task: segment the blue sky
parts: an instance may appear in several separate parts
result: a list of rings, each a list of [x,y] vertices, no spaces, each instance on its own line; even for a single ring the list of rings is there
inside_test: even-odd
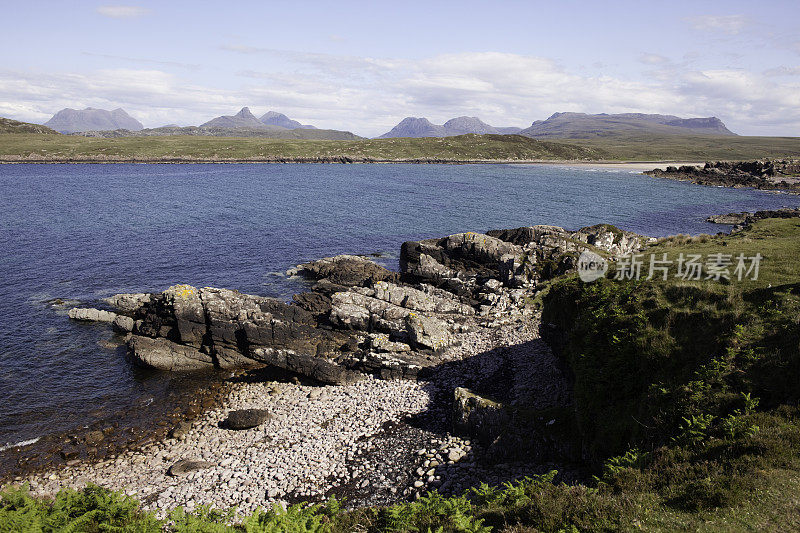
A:
[[[369,2],[237,1],[227,2],[29,2],[3,2],[4,30],[0,36],[0,116],[42,123],[61,107],[123,108],[150,128],[172,122],[189,126],[248,106],[258,115],[274,109],[302,122],[372,136],[385,132],[405,116],[424,116],[437,123],[459,115],[477,116],[495,126],[526,126],[557,111],[666,113],[682,116],[718,116],[737,134],[800,136],[800,1],[588,2],[445,1]]]

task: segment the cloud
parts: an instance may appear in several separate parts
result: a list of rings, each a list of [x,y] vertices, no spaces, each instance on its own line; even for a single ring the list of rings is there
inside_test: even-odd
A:
[[[763,74],[768,77],[791,76],[800,76],[800,67],[779,66],[771,69],[766,70]]]
[[[747,17],[743,15],[702,15],[704,16],[689,17],[687,19],[693,29],[700,31],[707,31],[711,30],[731,35],[736,35],[744,28],[748,21]]]
[[[644,64],[653,65],[659,65],[664,64],[669,62],[669,59],[665,57],[658,54],[650,53],[644,53],[639,56],[638,61]]]
[[[107,17],[120,19],[127,18],[135,18],[147,14],[148,10],[140,6],[118,5],[107,5],[103,6],[99,6],[95,11],[100,14]]]
[[[500,126],[526,126],[559,110],[595,113],[643,112],[695,116],[719,116],[734,131],[750,134],[796,134],[800,131],[800,84],[790,77],[796,70],[786,67],[771,78],[763,73],[732,69],[698,70],[669,62],[662,66],[667,75],[634,80],[608,75],[586,75],[566,68],[547,58],[495,52],[444,54],[417,60],[363,57],[266,49],[246,52],[237,49],[234,53],[255,53],[268,55],[269,70],[242,70],[226,80],[226,88],[191,82],[191,70],[181,76],[150,68],[110,69],[79,74],[0,71],[0,115],[27,121],[44,121],[62,107],[124,108],[150,128],[168,123],[200,124],[215,116],[234,113],[247,104],[257,115],[273,108],[297,120],[325,128],[344,129],[371,136],[382,134],[406,116],[425,116],[437,124],[459,115],[477,116],[489,124]]]

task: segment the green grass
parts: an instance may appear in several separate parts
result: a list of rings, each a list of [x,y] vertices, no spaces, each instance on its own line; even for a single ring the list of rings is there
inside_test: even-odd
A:
[[[232,160],[243,159],[258,160],[347,158],[356,161],[433,160],[472,160],[599,159],[603,155],[596,150],[566,145],[562,143],[538,141],[523,136],[471,135],[443,138],[397,139],[383,139],[352,141],[290,140],[259,138],[235,138],[184,136],[105,138],[87,138],[78,136],[12,135],[0,135],[0,159],[24,158],[51,160],[112,160],[209,159]]]
[[[748,160],[770,158],[797,158],[800,154],[800,137],[760,137],[738,136],[682,135],[657,135],[644,133],[644,134],[626,134],[588,139],[551,139],[561,142],[601,151],[607,154],[608,159],[623,160],[658,161]]]
[[[664,161],[744,160],[762,158],[800,157],[800,138],[777,138],[763,137],[651,135],[633,136],[621,135],[591,139],[558,139],[536,140],[517,135],[467,135],[443,138],[413,138],[346,140],[312,140],[183,136],[100,138],[60,135],[0,134],[0,160],[47,160],[54,161],[87,160],[111,161],[118,160],[200,160],[207,159],[230,160],[309,160],[341,158],[354,161],[523,161],[530,160],[563,161],[637,160]]]

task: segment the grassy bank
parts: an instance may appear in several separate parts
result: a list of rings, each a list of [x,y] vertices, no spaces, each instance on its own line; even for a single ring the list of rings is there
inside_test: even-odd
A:
[[[637,135],[618,135],[588,139],[563,139],[559,141],[604,152],[612,159],[625,160],[670,161],[745,160],[772,158],[778,159],[800,157],[800,137],[766,137],[697,135],[693,136],[641,134]]]
[[[744,160],[766,158],[800,157],[800,138],[737,137],[727,136],[616,136],[588,139],[572,139],[540,141],[517,135],[467,135],[443,138],[404,138],[345,141],[185,136],[101,138],[60,135],[21,134],[0,134],[0,161],[238,161],[343,161],[361,162],[422,161],[437,162],[460,161],[525,161],[534,160],[565,161],[632,160],[665,161]]]
[[[603,158],[604,154],[596,149],[579,147],[556,142],[543,142],[520,136],[470,135],[444,138],[384,139],[348,141],[287,140],[262,138],[234,138],[189,136],[104,138],[88,138],[76,136],[15,134],[17,135],[0,135],[0,160],[60,161],[171,160],[252,160],[256,161],[293,160],[407,161],[532,160],[591,160]]]
[[[692,238],[682,236],[663,240],[648,250],[661,255],[725,253],[763,256],[759,278],[745,282],[658,280],[600,280],[587,285],[573,276],[554,281],[542,299],[543,321],[555,324],[560,354],[574,378],[575,408],[573,415],[581,445],[597,477],[590,484],[570,486],[553,483],[551,474],[500,487],[479,487],[460,497],[446,498],[433,494],[417,502],[344,512],[335,500],[321,506],[300,506],[257,513],[228,526],[232,515],[204,509],[188,514],[178,509],[167,521],[158,521],[125,496],[92,487],[80,493],[65,491],[52,502],[30,498],[22,491],[7,492],[0,503],[0,531],[102,531],[117,527],[122,531],[513,531],[784,531],[800,529],[800,504],[794,496],[800,488],[800,273],[800,219],[767,219],[736,235]]]

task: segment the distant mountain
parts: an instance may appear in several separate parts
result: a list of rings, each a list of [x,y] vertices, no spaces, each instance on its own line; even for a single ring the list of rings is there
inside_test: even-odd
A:
[[[236,115],[228,116],[220,116],[200,125],[201,128],[207,127],[224,128],[259,128],[264,126],[251,112],[248,107],[243,107]]]
[[[476,117],[462,116],[448,120],[443,126],[448,135],[458,135],[470,133],[481,134],[500,134],[499,130],[485,123]]]
[[[273,111],[269,111],[260,117],[259,121],[266,125],[277,126],[289,129],[316,129],[315,126],[309,125],[304,125],[297,121],[291,119],[284,114]]]
[[[554,114],[544,121],[535,121],[530,127],[520,131],[519,134],[537,138],[590,138],[626,134],[670,134],[685,135],[689,134],[700,135],[735,135],[717,117],[683,119],[676,116],[634,113],[618,114],[591,114],[566,112]]]
[[[135,131],[143,129],[143,125],[120,108],[110,111],[99,109],[89,108],[78,110],[67,108],[58,112],[48,121],[44,125],[49,127],[61,133],[70,133],[86,131],[111,130],[124,129]]]
[[[0,134],[12,133],[13,134],[23,134],[27,133],[38,134],[55,134],[59,133],[52,129],[42,125],[22,122],[10,119],[0,117]]]
[[[380,138],[409,137],[443,137],[447,135],[443,125],[434,125],[425,118],[407,117],[399,123],[388,132],[380,136]]]
[[[478,134],[506,134],[517,133],[522,129],[513,127],[499,128],[488,125],[476,117],[462,116],[448,120],[444,125],[437,125],[424,118],[407,117],[388,132],[380,136],[380,138],[409,137],[444,137],[460,135],[471,133]]]
[[[127,130],[105,131],[94,131],[75,133],[80,136],[109,138],[124,137],[186,136],[234,137],[288,139],[325,140],[357,140],[362,138],[350,132],[336,130],[300,128],[288,129],[281,127],[261,124],[257,127],[236,127],[232,128],[208,126],[189,126],[185,127],[173,126],[164,126],[157,128],[145,129],[134,132]]]

